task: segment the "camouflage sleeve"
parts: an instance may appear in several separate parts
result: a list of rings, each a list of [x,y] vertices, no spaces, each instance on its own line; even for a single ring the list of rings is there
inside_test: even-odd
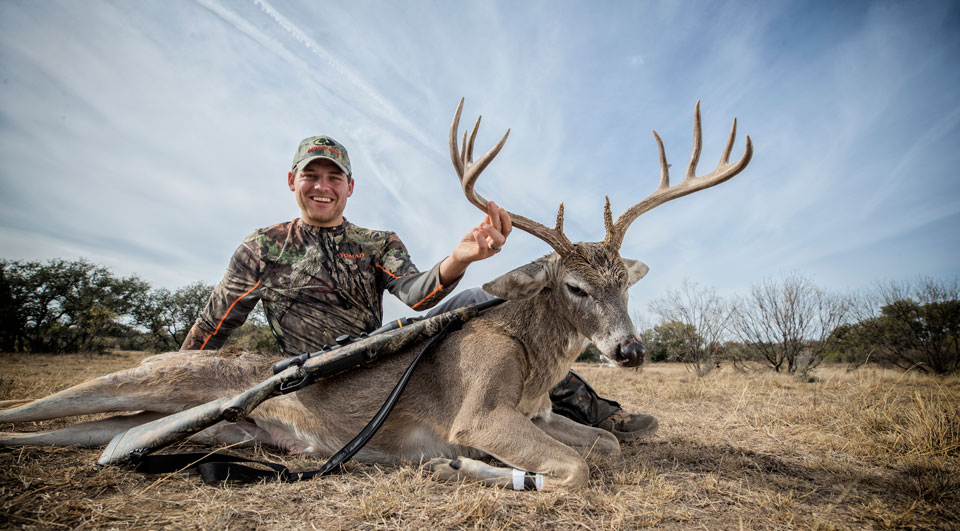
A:
[[[242,324],[260,299],[260,260],[255,235],[251,235],[238,248],[232,257],[223,279],[216,285],[204,309],[190,330],[180,349],[185,350],[214,350],[220,348],[232,332]]]
[[[460,279],[445,287],[440,282],[439,273],[440,261],[427,272],[420,272],[413,263],[404,245],[396,234],[391,233],[386,243],[386,249],[382,256],[383,263],[378,265],[383,284],[388,291],[414,310],[420,311],[428,309],[435,305],[454,290]]]

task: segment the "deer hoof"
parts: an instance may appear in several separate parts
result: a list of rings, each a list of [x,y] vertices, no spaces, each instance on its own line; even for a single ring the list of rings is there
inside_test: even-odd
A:
[[[423,469],[433,474],[440,479],[450,481],[457,481],[461,478],[460,474],[460,470],[462,463],[459,459],[453,460],[446,458],[435,458],[430,460],[423,465]]]

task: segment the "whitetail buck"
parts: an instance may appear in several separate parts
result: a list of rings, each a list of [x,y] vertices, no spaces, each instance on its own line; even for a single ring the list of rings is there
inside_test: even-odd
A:
[[[544,487],[584,485],[588,478],[588,466],[578,451],[618,455],[620,446],[613,434],[552,414],[547,391],[565,375],[575,359],[591,340],[606,357],[625,367],[642,364],[643,346],[627,311],[627,290],[649,270],[642,262],[621,258],[618,252],[628,227],[641,214],[675,198],[724,182],[743,170],[753,156],[749,135],[743,156],[734,165],[728,162],[736,134],[736,119],[717,169],[704,177],[694,176],[701,149],[699,101],[696,108],[693,152],[682,183],[671,186],[662,141],[656,133],[662,174],[658,190],[613,221],[608,198],[604,212],[606,239],[595,243],[572,243],[563,233],[563,205],[553,229],[511,212],[513,225],[547,242],[556,251],[483,285],[485,291],[508,301],[467,322],[422,361],[385,425],[356,457],[379,462],[427,462],[427,468],[442,478],[466,478],[492,485],[512,486],[512,469],[490,465],[474,459],[488,455],[513,468],[543,475]],[[204,350],[161,354],[146,359],[137,367],[97,378],[44,398],[0,411],[0,422],[17,422],[105,412],[136,412],[46,432],[0,434],[1,445],[104,445],[118,433],[139,423],[243,391],[271,376],[272,357],[256,354],[227,355]],[[384,399],[386,382],[396,381],[420,346],[416,345],[385,359],[290,394],[269,399],[240,423],[221,423],[202,432],[193,440],[224,443],[256,442],[307,455],[326,456],[338,450],[364,426]],[[474,164],[472,151],[480,119],[458,150],[457,133],[462,101],[450,129],[451,156],[467,200],[485,212],[487,201],[473,189],[477,178],[503,146],[510,131],[485,155]]]

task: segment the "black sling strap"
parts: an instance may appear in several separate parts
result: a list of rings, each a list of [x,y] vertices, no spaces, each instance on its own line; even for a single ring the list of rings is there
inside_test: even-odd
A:
[[[300,481],[341,471],[340,466],[356,454],[381,427],[400,396],[421,358],[433,349],[448,333],[461,327],[462,321],[458,317],[453,319],[437,334],[428,342],[412,361],[379,410],[370,422],[346,445],[323,464],[319,469],[311,471],[294,472],[279,464],[248,459],[220,452],[175,454],[145,455],[135,466],[136,471],[151,474],[175,472],[195,468],[199,471],[205,483],[209,485],[218,485],[225,481],[232,481],[244,483],[256,482],[262,479],[277,479],[284,482]],[[266,470],[243,465],[238,463],[255,463],[270,468]]]

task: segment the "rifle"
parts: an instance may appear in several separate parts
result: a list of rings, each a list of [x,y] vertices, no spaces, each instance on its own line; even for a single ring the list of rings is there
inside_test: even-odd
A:
[[[368,337],[376,335],[420,321],[422,318],[416,317],[393,320],[373,331],[368,333],[364,332],[355,338],[345,335],[340,336],[335,339],[335,344],[325,346],[320,350],[313,353],[302,354],[274,363],[273,368],[274,374],[278,374],[291,365],[301,365],[309,359],[320,356],[349,344],[354,343]],[[329,370],[335,370],[333,367]]]
[[[448,324],[466,321],[476,316],[483,310],[503,302],[500,298],[461,308],[420,320],[399,321],[400,328],[388,323],[387,331],[370,335],[345,344],[326,348],[315,353],[293,357],[273,365],[275,374],[257,385],[239,394],[218,399],[126,430],[113,438],[98,459],[100,465],[136,464],[146,455],[222,421],[238,422],[244,419],[259,405],[270,398],[299,390],[321,379],[328,378],[372,361],[383,355],[388,355],[440,333]],[[384,406],[388,411],[400,393],[396,389]],[[407,377],[419,357],[411,365]]]

